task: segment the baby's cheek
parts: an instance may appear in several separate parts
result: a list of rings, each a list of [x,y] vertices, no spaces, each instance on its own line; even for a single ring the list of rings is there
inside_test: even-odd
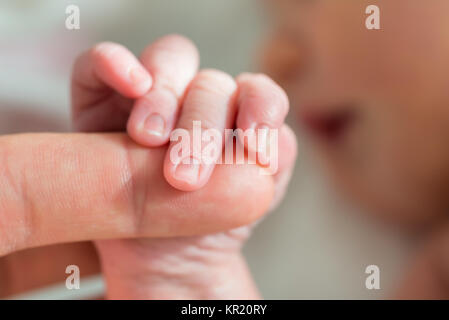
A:
[[[371,140],[362,140],[367,145],[357,153],[358,159],[350,162],[344,162],[332,161],[331,167],[338,189],[344,189],[347,196],[369,211],[389,222],[393,222],[403,226],[419,227],[427,223],[433,223],[438,216],[444,215],[449,207],[447,196],[449,192],[449,152],[443,146],[445,140],[443,136],[436,133],[439,131],[411,121],[402,121],[398,118],[396,124],[390,126],[383,122],[378,132],[372,132]]]

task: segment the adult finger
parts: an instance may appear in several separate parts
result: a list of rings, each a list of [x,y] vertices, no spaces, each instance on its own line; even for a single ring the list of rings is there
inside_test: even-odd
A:
[[[298,151],[297,150],[297,143],[295,134],[291,128],[285,124],[279,129],[278,150],[276,155],[277,159],[275,164],[273,160],[269,165],[275,165],[277,166],[272,168],[276,171],[273,177],[275,191],[273,200],[270,206],[270,210],[276,208],[284,197],[286,191],[294,170]]]
[[[268,207],[273,193],[272,179],[259,174],[258,167],[249,165],[221,166],[215,170],[207,187],[187,194],[172,188],[165,180],[162,170],[166,148],[144,149],[135,144],[124,134],[22,134],[0,137],[0,256],[16,250],[48,244],[110,238],[163,237],[201,234],[222,231],[250,223],[263,214]],[[249,188],[253,191],[251,197],[244,196]]]

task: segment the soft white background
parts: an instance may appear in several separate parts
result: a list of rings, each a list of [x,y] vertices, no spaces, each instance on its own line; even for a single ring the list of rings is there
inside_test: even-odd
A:
[[[77,1],[33,0],[0,0],[0,134],[25,131],[69,131],[69,78],[71,65],[77,54],[99,41],[108,40],[122,43],[137,53],[153,40],[162,35],[175,32],[188,36],[197,44],[201,52],[202,66],[220,68],[234,75],[244,71],[257,69],[252,60],[270,22],[257,0],[81,0]],[[251,268],[264,297],[275,299],[320,298],[387,298],[399,280],[409,249],[406,241],[391,231],[384,230],[362,217],[361,213],[336,200],[323,182],[304,148],[301,148],[297,168],[286,199],[278,210],[260,224],[245,249]],[[377,264],[381,270],[381,291],[370,291],[365,288],[365,267],[371,264]],[[81,29],[77,31],[65,30],[65,9],[68,4],[77,4],[81,11]],[[68,292],[62,288],[55,291],[40,292],[26,297],[50,298],[69,297]],[[98,280],[93,285],[81,282],[82,289],[98,288]]]

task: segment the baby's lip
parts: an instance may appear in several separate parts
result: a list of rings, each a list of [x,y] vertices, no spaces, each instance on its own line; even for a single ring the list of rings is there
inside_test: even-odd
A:
[[[339,142],[346,131],[354,120],[354,114],[351,110],[345,109],[346,110],[331,111],[327,112],[321,111],[303,111],[299,113],[299,120],[301,124],[311,135],[327,143],[335,143]],[[305,110],[317,110],[314,108],[305,108]]]

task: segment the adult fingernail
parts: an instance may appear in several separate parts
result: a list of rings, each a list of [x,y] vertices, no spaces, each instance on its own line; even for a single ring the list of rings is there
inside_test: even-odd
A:
[[[146,119],[144,123],[144,130],[149,134],[160,137],[163,136],[165,128],[165,121],[163,117],[161,115],[157,114],[150,114]]]

